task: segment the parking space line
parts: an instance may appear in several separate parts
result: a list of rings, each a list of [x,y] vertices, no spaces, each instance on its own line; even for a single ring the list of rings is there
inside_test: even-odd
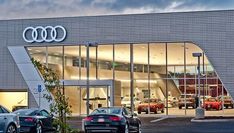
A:
[[[155,120],[149,121],[152,123],[158,122],[166,119],[170,117],[166,116]]]

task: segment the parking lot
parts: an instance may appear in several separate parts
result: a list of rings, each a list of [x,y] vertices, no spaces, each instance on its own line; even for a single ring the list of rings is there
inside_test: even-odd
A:
[[[224,111],[222,110],[216,111],[218,110],[206,110],[205,113],[206,116],[234,116],[234,109],[228,108],[230,109],[224,109]],[[168,108],[168,115],[183,116],[185,116],[185,110],[184,108],[180,109],[177,107],[173,108]],[[187,109],[186,110],[186,116],[189,116],[194,117],[195,115],[195,109],[189,108]],[[166,108],[164,113],[162,113],[154,114],[153,111],[150,115],[157,116],[167,115],[166,114]],[[141,113],[143,114],[139,114],[139,116],[143,116],[143,117],[150,114]]]
[[[194,117],[175,117],[169,118],[156,122],[151,122],[152,120],[156,120],[160,118],[154,115],[155,114],[151,114],[149,115],[143,115],[139,116],[142,122],[142,133],[233,133],[234,131],[234,126],[233,128],[234,122],[234,121],[220,122],[205,122],[199,123],[191,122],[191,119]],[[74,118],[70,120],[68,120],[68,122],[71,126],[72,125],[73,128],[77,128],[81,129],[81,119],[79,118]]]
[[[143,123],[142,132],[145,133],[233,133],[234,131],[234,126],[233,128],[234,121],[222,122],[207,122],[197,123],[191,122],[192,117],[186,117],[182,118],[170,118],[154,123],[148,122],[153,118],[148,118],[148,120],[145,118],[142,119]]]

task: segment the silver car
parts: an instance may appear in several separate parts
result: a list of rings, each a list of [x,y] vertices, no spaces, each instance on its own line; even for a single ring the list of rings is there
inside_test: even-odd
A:
[[[10,113],[7,109],[0,105],[0,133],[19,133],[19,127],[20,129],[19,121],[19,117],[15,114]]]

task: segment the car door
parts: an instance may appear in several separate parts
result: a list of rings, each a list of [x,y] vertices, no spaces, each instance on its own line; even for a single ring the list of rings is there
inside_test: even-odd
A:
[[[3,113],[3,111],[0,105],[0,133],[3,133],[5,126],[5,117]]]
[[[51,119],[53,119],[51,115],[45,110],[41,110],[40,113],[40,115],[44,118],[42,119],[41,120],[46,129],[52,129],[52,124],[53,120]]]
[[[129,110],[125,108],[123,108],[123,114],[127,120],[129,124],[129,129],[132,130],[136,130],[135,122],[134,118],[131,114]]]

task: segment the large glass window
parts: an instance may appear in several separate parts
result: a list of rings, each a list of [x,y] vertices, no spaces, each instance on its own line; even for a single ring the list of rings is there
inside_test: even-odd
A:
[[[64,79],[67,80],[75,80],[80,79],[80,71],[79,73],[80,60],[79,56],[80,56],[79,46],[64,46]]]
[[[97,69],[98,75],[98,79],[112,79],[113,77],[113,67],[115,64],[113,61],[113,45],[99,45],[98,48],[98,71]]]
[[[0,92],[0,97],[1,105],[5,107],[9,110],[12,111],[13,109],[13,111],[20,108],[24,108],[28,106],[28,93],[26,92]]]
[[[64,74],[63,63],[64,63],[63,58],[63,46],[55,46],[53,47],[48,47],[48,55],[47,60],[48,64],[48,68],[50,68],[54,70],[59,75],[60,79],[63,79],[64,78]]]
[[[115,80],[121,81],[121,96],[122,98],[126,97],[130,97],[130,44],[119,44],[121,45],[114,44],[115,46],[115,59],[114,63],[115,75]]]
[[[136,111],[139,104],[138,100],[139,101],[143,101],[149,97],[148,80],[148,44],[133,44],[133,54],[134,72],[134,107],[136,108],[134,108]]]
[[[46,64],[47,61],[46,56],[46,47],[28,47],[27,49],[32,59],[33,58],[36,60],[41,62],[42,63]]]
[[[200,71],[201,69],[201,80],[200,84],[201,96],[201,101],[204,105],[206,98],[211,97],[217,98],[220,100],[221,95],[224,94],[225,96],[229,95],[225,89],[214,69],[212,65],[208,60],[205,54],[198,46],[192,43],[184,42],[172,43],[168,43],[135,43],[131,49],[130,44],[98,44],[97,47],[89,47],[89,57],[87,57],[87,48],[85,45],[67,46],[27,47],[30,56],[43,63],[54,70],[60,75],[60,79],[71,80],[86,80],[87,60],[89,58],[89,80],[105,80],[107,79],[115,81],[114,84],[115,90],[121,90],[118,95],[122,98],[122,105],[128,107],[130,106],[130,83],[132,79],[133,81],[135,112],[141,103],[149,98],[152,99],[160,99],[166,108],[165,109],[165,114],[172,115],[194,115],[195,101],[190,105],[184,104],[186,103],[186,99],[191,97],[194,99],[198,94],[198,74],[197,69],[198,59],[192,56],[193,53],[202,53]],[[65,93],[73,107],[72,110],[74,114],[84,114],[86,111],[86,86],[79,87],[69,86],[65,86]],[[90,92],[91,106],[95,108],[108,105],[108,103],[101,100],[104,97],[107,90],[104,88],[95,89],[91,87]],[[208,115],[221,114],[221,111],[212,112],[208,110],[206,114]],[[133,63],[133,79],[131,77],[131,63]],[[131,62],[130,56],[133,55],[133,62]],[[111,98],[106,97],[106,100]]]

